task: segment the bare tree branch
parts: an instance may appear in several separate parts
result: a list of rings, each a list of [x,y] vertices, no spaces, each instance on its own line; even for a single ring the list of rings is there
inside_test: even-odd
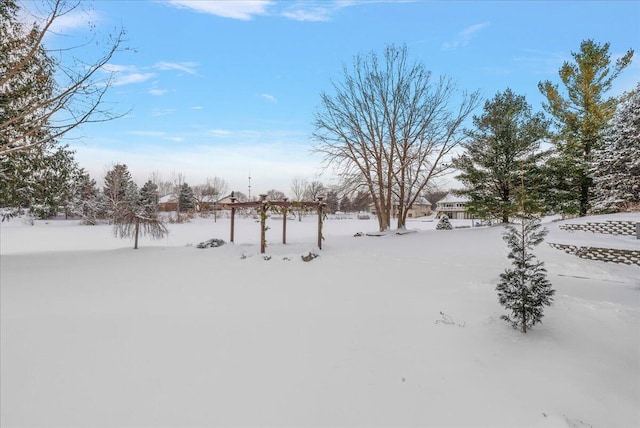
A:
[[[113,83],[113,73],[105,70],[105,66],[120,49],[124,39],[124,31],[120,30],[108,40],[106,48],[99,58],[90,61],[82,60],[75,56],[75,47],[47,50],[43,42],[56,21],[79,6],[80,2],[70,3],[64,0],[44,0],[51,8],[46,18],[28,30],[17,18],[18,7],[11,1],[3,3],[7,18],[0,27],[0,49],[2,53],[0,60],[0,157],[57,140],[84,124],[108,121],[122,116],[105,107],[105,95]]]

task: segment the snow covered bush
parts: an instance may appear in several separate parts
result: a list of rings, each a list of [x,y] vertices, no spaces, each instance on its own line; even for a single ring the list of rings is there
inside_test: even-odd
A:
[[[219,247],[225,244],[225,241],[221,239],[216,238],[212,238],[212,239],[199,243],[196,247],[200,249],[208,248],[212,248]]]
[[[452,230],[453,228],[452,224],[451,224],[447,215],[445,213],[440,219],[436,227],[437,230]]]
[[[512,261],[513,267],[500,274],[500,281],[496,288],[499,297],[499,301],[510,313],[501,317],[512,325],[514,329],[519,329],[525,334],[529,328],[542,321],[544,306],[550,306],[553,301],[552,297],[555,293],[546,277],[546,270],[543,262],[537,260],[532,251],[533,247],[539,245],[543,240],[548,231],[544,229],[540,230],[540,221],[537,217],[522,216],[520,227],[508,225],[503,237],[510,249],[508,256]]]

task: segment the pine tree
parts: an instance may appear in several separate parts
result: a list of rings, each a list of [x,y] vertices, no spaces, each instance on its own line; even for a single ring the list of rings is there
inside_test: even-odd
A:
[[[329,213],[333,213],[338,210],[339,201],[337,191],[333,190],[329,190],[326,195],[325,200],[326,205],[325,206],[325,212]]]
[[[140,190],[139,195],[140,195],[139,204],[142,210],[141,214],[151,218],[157,214],[157,209],[159,196],[158,195],[158,186],[149,179],[143,186]]]
[[[179,212],[186,212],[195,209],[195,197],[192,189],[187,183],[183,183],[180,187],[178,196],[179,200]]]
[[[41,166],[34,173],[34,177],[36,184],[35,194],[33,196],[33,207],[37,207],[36,213],[41,218],[45,218],[54,216],[63,210],[68,216],[73,197],[73,181],[80,169],[73,156],[74,152],[68,149],[67,146],[60,146],[50,151],[46,151],[41,161]]]
[[[605,98],[605,94],[611,89],[613,81],[630,63],[634,52],[630,50],[611,66],[609,43],[600,45],[591,40],[581,42],[580,51],[572,54],[574,63],[565,62],[558,73],[567,92],[566,98],[560,94],[558,86],[548,81],[540,82],[538,87],[547,100],[543,108],[553,116],[558,130],[555,142],[556,152],[559,158],[554,161],[556,180],[561,186],[561,191],[555,195],[558,208],[571,215],[575,211],[582,216],[586,215],[590,207],[593,189],[593,181],[590,173],[593,151],[598,149],[602,144],[609,121],[613,118],[616,106],[616,98]]]
[[[84,224],[91,225],[95,225],[100,215],[100,202],[99,193],[95,180],[91,179],[90,175],[83,170],[81,170],[74,180],[73,193],[74,194],[72,202],[71,210],[73,214],[81,216]]]
[[[138,189],[132,178],[127,166],[124,164],[116,164],[107,173],[104,180],[103,192],[107,206],[107,214],[111,222],[115,224],[121,222],[123,218],[133,211],[138,203]]]
[[[504,314],[501,318],[509,322],[515,329],[519,329],[524,333],[542,320],[544,306],[550,306],[553,301],[552,297],[555,293],[546,277],[546,270],[543,262],[537,260],[532,251],[533,247],[539,245],[543,240],[548,231],[544,229],[540,230],[540,220],[532,216],[522,215],[519,229],[509,223],[503,237],[510,249],[508,258],[512,260],[513,267],[500,274],[500,281],[496,288],[499,297],[499,301],[509,312],[508,316]]]
[[[606,137],[604,146],[600,149],[595,151],[591,172],[594,178],[594,196],[592,212],[617,212],[625,207],[640,204],[640,83],[635,90],[623,99],[619,106],[611,128]]]
[[[533,114],[524,96],[518,96],[508,89],[485,103],[483,115],[473,117],[474,129],[466,131],[469,141],[463,145],[465,152],[454,160],[453,164],[461,172],[457,177],[466,187],[459,192],[470,197],[467,209],[480,218],[499,218],[504,223],[508,223],[510,217],[518,211],[517,190],[520,185],[522,171],[525,171],[527,203],[531,205],[530,210],[542,210],[537,194],[540,183],[539,165],[545,154],[539,151],[540,143],[548,134],[549,123],[541,113]]]
[[[1,0],[0,5],[0,157],[54,142],[84,123],[102,122],[116,118],[105,105],[106,93],[113,83],[105,66],[119,48],[123,35],[122,31],[104,40],[109,44],[96,61],[78,57],[76,53],[84,53],[84,47],[80,45],[59,46],[54,50],[47,50],[45,42],[57,25],[68,18],[68,14],[75,12],[81,2],[68,2],[64,0],[45,0],[38,12],[48,11],[37,22],[29,23],[31,12],[25,2],[14,0]],[[93,51],[100,50],[101,38],[97,34],[92,39]]]
[[[340,199],[339,206],[340,211],[347,212],[353,211],[352,210],[352,205],[351,201],[347,195],[345,195]]]
[[[81,170],[74,158],[74,152],[66,146],[57,146],[53,143],[46,143],[30,149],[13,153],[9,156],[0,158],[0,168],[2,175],[0,182],[0,206],[14,209],[29,208],[32,214],[40,218],[52,217],[62,210],[67,214],[70,212],[73,199],[73,191],[75,178]]]
[[[436,226],[436,230],[451,230],[454,228],[453,227],[449,220],[448,216],[445,213],[440,219],[437,225]]]
[[[371,195],[367,192],[363,191],[359,191],[352,200],[352,207],[354,211],[359,212],[369,212],[369,206],[372,202]]]
[[[22,147],[30,148],[49,143],[55,139],[48,131],[51,113],[47,114],[45,106],[53,96],[56,86],[54,76],[54,61],[41,43],[41,31],[35,24],[31,27],[21,19],[20,5],[15,0],[2,0],[0,6],[0,154],[8,154],[18,150]]]

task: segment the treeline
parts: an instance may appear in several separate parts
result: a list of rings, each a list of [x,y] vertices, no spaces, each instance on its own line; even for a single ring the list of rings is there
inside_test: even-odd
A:
[[[539,88],[546,99],[543,108],[550,116],[534,112],[524,97],[508,89],[485,102],[482,114],[473,118],[473,128],[466,132],[467,140],[462,144],[465,152],[454,160],[453,165],[460,173],[457,177],[466,187],[460,192],[470,197],[468,209],[478,217],[501,219],[505,224],[518,212],[524,210],[530,213],[557,213],[583,216],[590,213],[605,213],[626,210],[640,210],[640,83],[634,90],[619,97],[606,97],[613,81],[630,62],[632,50],[612,64],[608,44],[600,45],[588,39],[582,43],[579,52],[572,54],[574,62],[566,62],[559,71],[566,95],[562,95],[559,86],[548,81],[539,83]]]

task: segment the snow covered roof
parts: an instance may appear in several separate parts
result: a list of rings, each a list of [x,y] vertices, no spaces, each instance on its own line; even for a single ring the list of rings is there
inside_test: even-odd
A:
[[[171,195],[166,195],[159,198],[158,201],[160,203],[165,203],[176,202],[177,200],[177,199],[176,195],[170,194]]]
[[[449,192],[447,195],[437,202],[437,204],[451,203],[462,202],[464,203],[469,202],[469,198],[465,195],[460,195],[454,192]]]
[[[430,201],[423,197],[418,197],[420,198],[417,198],[414,204],[414,205],[418,204],[419,205],[426,205],[430,206],[432,205]]]

